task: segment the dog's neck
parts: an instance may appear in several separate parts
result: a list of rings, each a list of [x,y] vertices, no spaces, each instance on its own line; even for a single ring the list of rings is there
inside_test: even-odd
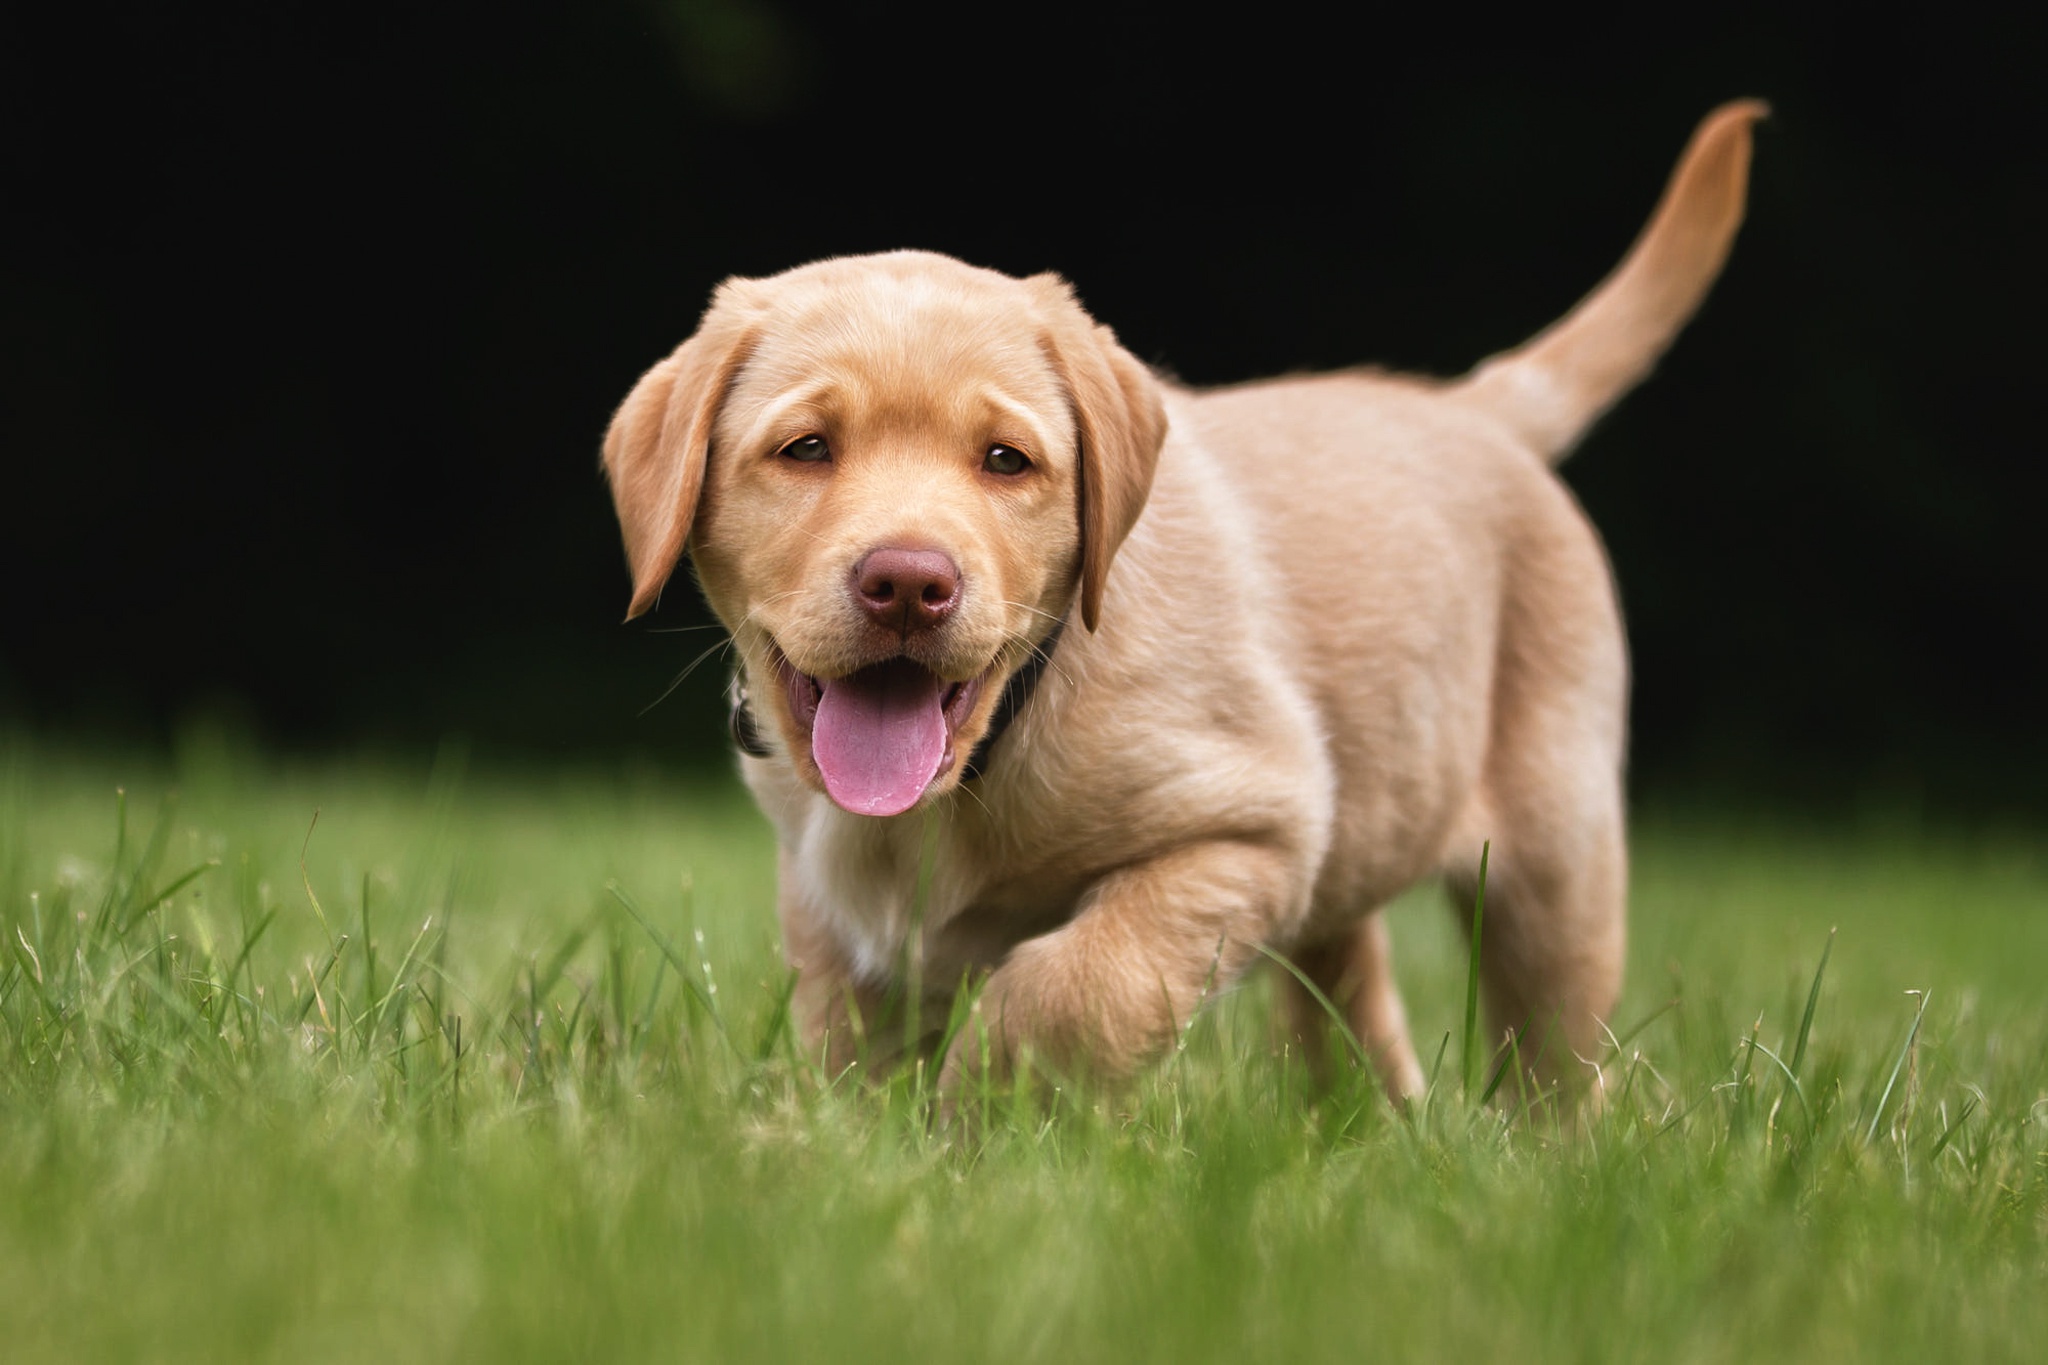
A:
[[[1008,679],[990,719],[989,726],[969,757],[962,774],[962,781],[977,779],[986,769],[993,747],[1019,715],[1038,686],[1065,628],[1066,620],[1062,617],[1028,655],[1025,661]]]
[[[985,773],[993,748],[1022,711],[1039,684],[1067,624],[1063,617],[1033,649],[1021,666],[1007,679],[984,734],[964,765],[961,781],[975,780]],[[754,757],[771,757],[773,752],[762,739],[743,680],[736,677],[729,694],[731,703],[730,726],[734,742],[741,752]]]

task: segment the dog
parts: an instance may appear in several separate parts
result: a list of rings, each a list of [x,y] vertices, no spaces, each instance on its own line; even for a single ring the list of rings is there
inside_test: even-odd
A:
[[[1302,1046],[1327,1058],[1318,991],[1338,1009],[1397,1102],[1423,1090],[1379,911],[1409,884],[1440,874],[1467,907],[1489,845],[1480,969],[1493,1036],[1517,1031],[1534,1081],[1583,1094],[1624,969],[1626,879],[1623,781],[1628,661],[1612,575],[1598,536],[1553,469],[1597,418],[1647,374],[1719,274],[1743,216],[1756,101],[1714,110],[1692,136],[1650,221],[1615,271],[1559,322],[1453,382],[1358,370],[1191,391],[1148,370],[1050,273],[1018,279],[921,251],[829,260],[719,286],[695,334],[641,378],[616,413],[602,448],[633,582],[628,620],[647,612],[687,551],[703,594],[732,638],[742,775],[778,834],[779,913],[802,1038],[835,1074],[858,1061],[906,1003],[941,1021],[962,987],[979,987],[940,1071],[942,1092],[1021,1062],[1118,1081],[1168,1052],[1198,1007],[1272,953],[1299,969],[1281,981]]]

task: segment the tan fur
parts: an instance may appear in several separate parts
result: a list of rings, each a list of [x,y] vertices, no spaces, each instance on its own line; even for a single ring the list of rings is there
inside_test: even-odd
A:
[[[634,575],[633,615],[647,609],[687,547],[707,598],[731,633],[773,757],[743,760],[744,774],[780,837],[781,916],[807,1038],[836,1067],[881,1044],[885,1006],[911,991],[936,1027],[955,988],[985,974],[978,1019],[947,1059],[947,1082],[1029,1050],[1050,1064],[1118,1078],[1162,1054],[1202,1001],[1244,974],[1262,944],[1290,954],[1343,1009],[1397,1097],[1421,1086],[1377,912],[1407,885],[1437,873],[1468,889],[1482,842],[1492,841],[1482,972],[1495,1033],[1522,1028],[1540,1080],[1578,1076],[1618,992],[1624,948],[1626,653],[1608,565],[1593,530],[1548,466],[1648,368],[1705,294],[1739,225],[1751,123],[1762,107],[1743,102],[1704,121],[1644,235],[1609,280],[1544,335],[1449,385],[1361,372],[1294,378],[1197,393],[1154,379],[1049,275],[1020,281],[922,252],[833,260],[721,287],[696,336],[642,380],[619,411],[605,451]],[[944,550],[961,569],[961,604],[942,629],[905,636],[900,648],[944,678],[988,680],[918,810],[886,820],[847,814],[828,800],[776,668],[835,678],[883,658],[845,586],[861,555],[886,544]],[[958,778],[1009,674],[1069,615],[1045,681],[975,782]],[[991,442],[1024,450],[1033,468],[1009,480],[981,468]],[[798,465],[778,452],[807,433],[829,440],[830,462]],[[926,839],[937,852],[920,920],[915,892]]]

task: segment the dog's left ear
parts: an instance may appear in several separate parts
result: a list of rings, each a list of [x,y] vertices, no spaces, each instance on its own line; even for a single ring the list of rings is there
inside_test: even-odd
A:
[[[1083,622],[1090,631],[1097,629],[1109,564],[1136,523],[1149,494],[1167,427],[1158,382],[1147,368],[1119,344],[1111,329],[1094,322],[1082,309],[1065,281],[1048,273],[1030,278],[1047,308],[1047,347],[1066,382],[1074,405],[1079,438],[1079,488],[1082,553],[1080,594]]]
[[[604,442],[603,461],[623,535],[634,590],[626,618],[631,621],[651,608],[682,556],[705,477],[712,426],[725,393],[748,350],[748,334],[722,289],[695,334],[642,377],[616,412]]]

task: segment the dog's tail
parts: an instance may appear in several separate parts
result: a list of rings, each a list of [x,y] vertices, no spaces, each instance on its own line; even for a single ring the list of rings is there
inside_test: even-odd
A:
[[[1721,106],[1702,120],[1681,158],[1652,217],[1618,267],[1567,315],[1520,347],[1488,359],[1455,385],[1453,391],[1494,414],[1554,464],[1561,462],[1596,419],[1645,376],[1701,302],[1721,270],[1744,214],[1753,122],[1769,113],[1765,103],[1746,99]]]

